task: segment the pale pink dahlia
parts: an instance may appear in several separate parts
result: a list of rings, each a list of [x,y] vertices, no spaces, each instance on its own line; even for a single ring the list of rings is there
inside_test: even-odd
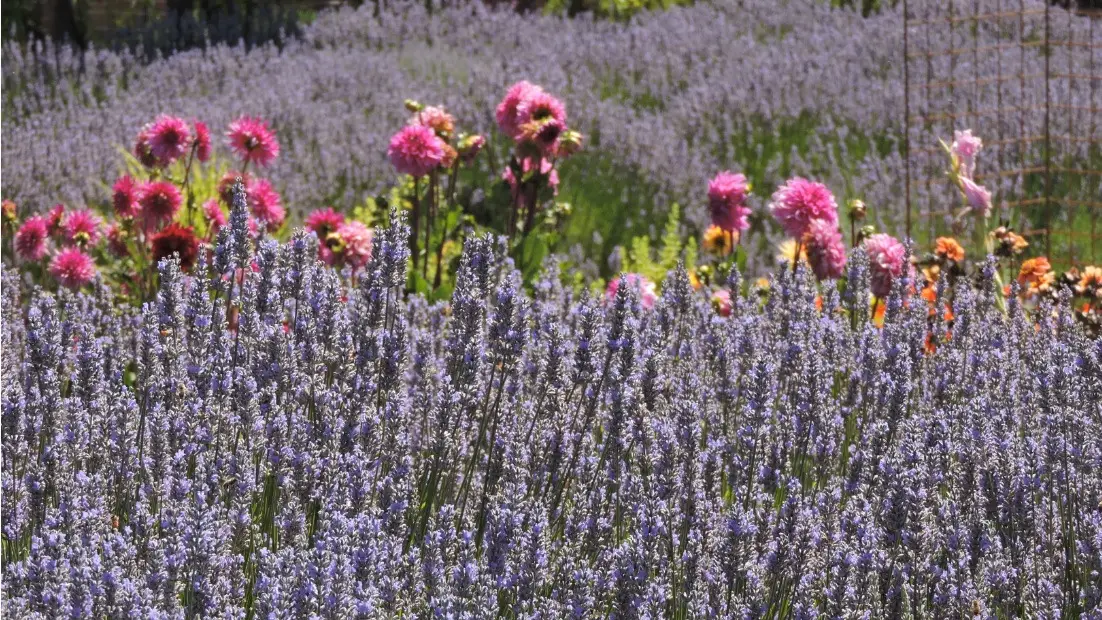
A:
[[[787,235],[798,240],[803,238],[813,220],[823,220],[832,225],[837,226],[837,206],[833,195],[825,185],[798,177],[789,180],[774,193],[769,207],[774,217],[781,225]]]
[[[192,144],[190,131],[185,121],[177,117],[160,115],[149,128],[147,134],[150,153],[162,166],[166,166],[185,155]]]
[[[824,220],[815,220],[811,224],[804,240],[808,260],[818,280],[834,279],[838,278],[843,274],[846,263],[846,248],[841,234],[835,225],[829,223]]]
[[[387,154],[392,164],[399,173],[419,177],[424,176],[440,166],[445,156],[445,144],[432,129],[424,126],[405,126],[391,138]]]
[[[655,284],[645,277],[636,273],[627,273],[610,281],[606,289],[606,296],[611,303],[614,300],[622,279],[627,285],[636,289],[639,295],[640,302],[643,308],[648,310],[654,307],[658,297]]]
[[[21,257],[28,260],[37,261],[45,255],[49,233],[49,220],[43,216],[33,216],[27,218],[16,233],[14,241],[15,250]]]
[[[974,214],[985,217],[990,216],[992,205],[992,200],[990,192],[984,187],[973,182],[970,178],[961,177],[961,186],[969,206]]]
[[[66,214],[63,223],[63,232],[66,243],[75,244],[94,245],[99,239],[101,235],[100,229],[103,223],[101,219],[89,209],[71,211]]]
[[[541,88],[526,81],[520,81],[511,86],[503,99],[496,108],[496,120],[502,132],[511,137],[518,135],[520,128],[519,109],[522,103],[536,94],[541,93]]]
[[[307,229],[315,233],[319,240],[324,243],[327,236],[331,233],[336,231],[345,221],[343,215],[335,211],[332,207],[327,207],[329,208],[316,210],[309,214],[305,220],[304,224]]]
[[[141,206],[139,201],[140,193],[140,186],[133,178],[128,175],[124,175],[115,182],[112,188],[112,202],[116,215],[125,218],[134,217],[140,210]]]
[[[709,206],[712,222],[716,226],[727,231],[746,231],[749,227],[748,217],[751,211],[745,204],[749,186],[744,175],[725,171],[719,173],[714,179],[709,182],[708,190]]]
[[[79,288],[93,280],[96,274],[96,269],[94,263],[90,257],[77,248],[67,248],[58,253],[51,262],[49,269],[50,274],[62,285],[68,288],[75,289]]]
[[[196,159],[201,162],[206,162],[210,159],[212,147],[210,133],[206,124],[200,121],[194,122],[196,136],[194,142]]]
[[[903,274],[906,251],[904,245],[892,236],[882,233],[871,235],[864,243],[869,260],[871,275],[871,288],[874,295],[880,298],[886,298],[890,292],[893,280]]]
[[[432,106],[427,106],[422,109],[413,115],[408,124],[425,126],[430,128],[442,138],[449,139],[454,132],[454,117],[442,107]]]
[[[362,268],[370,261],[372,253],[372,242],[373,234],[371,229],[361,222],[353,220],[345,222],[338,227],[336,231],[344,243],[344,258],[346,263],[356,269]]]
[[[719,289],[712,294],[711,301],[713,307],[717,313],[724,317],[729,317],[732,312],[732,304],[730,291],[723,289]]]
[[[181,206],[182,198],[180,191],[175,185],[167,181],[152,181],[142,186],[139,196],[139,202],[141,206],[140,215],[144,228],[148,231],[156,230],[172,221]]]
[[[954,131],[954,140],[951,146],[951,152],[959,159],[961,170],[961,175],[967,178],[971,179],[974,173],[975,167],[975,159],[983,146],[982,141],[979,137],[973,136],[971,130]]]
[[[281,197],[268,180],[264,179],[257,179],[249,184],[246,191],[252,212],[258,221],[263,223],[271,233],[277,230],[285,219],[286,213],[281,204]]]
[[[258,118],[243,116],[232,122],[227,133],[231,149],[245,162],[254,162],[261,166],[267,166],[279,156],[280,146],[273,132],[268,126],[266,122]]]

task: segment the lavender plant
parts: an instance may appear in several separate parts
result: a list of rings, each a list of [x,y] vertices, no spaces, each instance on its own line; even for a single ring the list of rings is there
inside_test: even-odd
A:
[[[3,267],[3,603],[12,617],[571,617],[1100,617],[1102,611],[1102,342],[1087,336],[1067,305],[1044,300],[1032,314],[1010,296],[1005,314],[996,306],[993,262],[975,285],[957,284],[952,324],[928,310],[907,270],[891,282],[882,329],[867,322],[870,262],[861,248],[848,257],[846,282],[817,285],[806,267],[780,266],[763,297],[732,272],[729,316],[718,315],[680,267],[672,269],[652,306],[628,279],[603,299],[563,286],[554,258],[530,292],[521,287],[506,244],[489,236],[468,236],[450,304],[401,294],[411,260],[403,218],[377,233],[372,258],[355,282],[318,261],[316,236],[300,232],[284,243],[250,238],[243,195],[238,192],[230,221],[189,274],[171,258],[160,263],[157,298],[140,308],[114,307],[104,287],[52,294],[26,288]]]

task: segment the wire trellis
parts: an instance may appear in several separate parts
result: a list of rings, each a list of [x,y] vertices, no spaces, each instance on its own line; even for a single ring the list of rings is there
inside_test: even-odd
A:
[[[931,239],[940,234],[961,232],[960,196],[945,174],[949,160],[937,141],[951,142],[954,130],[970,129],[984,140],[975,179],[992,191],[996,208],[994,216],[1028,238],[1038,251],[1065,266],[1102,262],[1102,136],[1102,8],[1088,8],[1088,0],[1067,0],[1051,3],[1040,0],[902,0],[904,17],[906,153],[906,228],[909,236]]]

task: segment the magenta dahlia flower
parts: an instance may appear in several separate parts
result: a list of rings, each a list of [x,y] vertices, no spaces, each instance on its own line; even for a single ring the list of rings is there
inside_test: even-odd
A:
[[[439,136],[444,139],[450,138],[454,132],[455,126],[454,117],[442,107],[432,106],[427,106],[422,109],[413,115],[408,124],[425,126],[431,128]]]
[[[834,196],[825,185],[798,177],[789,180],[774,193],[769,208],[774,217],[780,224],[787,235],[800,241],[807,232],[813,220],[823,220],[832,225],[837,226],[837,207]]]
[[[124,175],[115,182],[112,188],[112,201],[115,212],[118,217],[129,218],[137,215],[141,207],[139,200],[140,194],[140,186],[133,178],[128,175]]]
[[[323,243],[329,234],[336,231],[345,221],[344,216],[336,211],[331,207],[320,209],[314,211],[308,215],[304,222],[305,228],[315,233],[319,240]]]
[[[871,288],[874,295],[880,298],[886,298],[890,292],[893,280],[903,274],[906,251],[904,245],[892,236],[880,233],[871,235],[864,243],[869,260],[871,275]]]
[[[169,181],[151,181],[142,186],[139,193],[139,202],[141,206],[140,217],[146,231],[154,231],[171,222],[181,207],[182,197],[179,189]]]
[[[254,162],[261,166],[267,166],[279,156],[280,146],[273,132],[264,121],[258,118],[243,116],[234,121],[230,125],[227,134],[231,148],[243,162]]]
[[[373,231],[361,222],[353,220],[341,224],[336,231],[344,243],[344,261],[355,269],[362,268],[370,261],[372,254]]]
[[[635,288],[639,295],[640,302],[643,308],[648,310],[654,307],[658,297],[655,284],[645,277],[636,273],[627,273],[610,281],[606,289],[606,296],[610,302],[614,300],[622,280],[629,286]]]
[[[708,189],[709,207],[713,224],[726,231],[736,231],[743,232],[749,228],[748,217],[752,211],[746,206],[745,200],[749,192],[749,186],[744,175],[725,171],[719,173],[709,184]]]
[[[203,205],[203,209],[204,215],[212,232],[217,232],[223,226],[227,224],[227,217],[217,199],[212,198],[206,201]]]
[[[107,246],[111,253],[117,257],[125,257],[129,255],[129,249],[127,245],[127,234],[124,228],[118,223],[114,222],[109,226],[106,234]]]
[[[989,190],[966,177],[960,178],[961,186],[969,206],[974,214],[978,216],[987,217],[990,215],[992,207],[992,198]]]
[[[224,174],[218,185],[218,192],[220,200],[229,207],[232,207],[232,190],[234,185],[240,181],[246,188],[252,183],[252,179],[251,175],[233,171]]]
[[[422,177],[440,166],[445,156],[445,144],[432,129],[424,126],[415,125],[404,127],[393,136],[390,142],[387,155],[392,164],[399,173],[406,174],[416,177]]]
[[[838,278],[843,274],[846,263],[846,248],[841,234],[837,227],[824,220],[814,220],[811,224],[804,240],[808,260],[818,280],[834,279]]]
[[[100,239],[101,233],[100,229],[103,223],[101,219],[90,210],[84,209],[67,212],[62,225],[65,241],[71,244],[93,245]]]
[[[976,157],[983,146],[982,141],[979,137],[973,136],[971,130],[954,131],[954,140],[951,146],[951,151],[956,157],[960,163],[960,174],[970,180],[974,174]]]
[[[144,166],[148,168],[157,168],[164,164],[153,154],[150,142],[150,126],[148,125],[140,130],[136,140],[133,152],[137,160]]]
[[[536,94],[543,93],[541,88],[526,81],[520,81],[511,86],[503,99],[496,108],[496,120],[502,132],[511,137],[515,137],[519,134],[521,122],[520,117],[520,109],[521,105]]]
[[[161,115],[149,126],[147,133],[149,150],[152,156],[157,159],[161,166],[166,166],[186,155],[192,144],[191,133],[185,121],[177,117]]]
[[[157,233],[153,235],[150,241],[152,249],[153,261],[157,263],[166,258],[176,255],[179,259],[181,268],[185,271],[190,271],[198,256],[199,243],[191,227],[186,227],[174,222]]]
[[[724,317],[730,317],[733,308],[731,300],[731,292],[725,289],[719,289],[714,292],[711,298],[711,302],[713,307],[718,314]]]
[[[517,107],[517,119],[519,127],[530,122],[541,123],[552,120],[557,121],[564,129],[567,123],[567,117],[564,104],[554,96],[541,90],[528,91],[528,96],[521,100]]]
[[[49,272],[61,285],[71,289],[77,289],[92,281],[95,277],[96,271],[94,263],[90,257],[77,248],[69,248],[63,250],[56,255],[49,266]]]
[[[201,162],[205,163],[210,159],[212,150],[212,144],[209,130],[206,124],[200,121],[196,121],[194,125],[196,134],[194,144],[196,158]]]
[[[45,255],[47,247],[47,240],[49,236],[49,221],[47,217],[41,216],[33,216],[27,218],[16,233],[14,240],[14,247],[19,256],[27,260],[36,261],[40,259]]]
[[[270,232],[277,230],[284,221],[286,213],[281,203],[281,197],[268,180],[264,179],[257,179],[248,185],[246,191],[252,212],[256,219],[265,225]]]

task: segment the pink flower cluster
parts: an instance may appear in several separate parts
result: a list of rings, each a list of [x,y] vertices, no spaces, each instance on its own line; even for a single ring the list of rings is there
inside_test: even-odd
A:
[[[871,289],[874,295],[879,298],[884,298],[889,295],[894,279],[903,274],[906,260],[906,249],[900,241],[887,234],[873,234],[864,243],[865,249],[869,259],[871,275]]]
[[[372,254],[373,231],[361,222],[353,220],[345,220],[344,216],[330,207],[312,212],[305,220],[305,227],[316,234],[319,240],[319,259],[329,265],[337,266],[344,265],[351,266],[355,272],[369,264]]]
[[[468,164],[472,162],[485,143],[483,136],[462,134],[456,137],[455,118],[441,106],[426,106],[410,101],[406,106],[415,112],[407,124],[391,138],[387,152],[390,162],[399,173],[421,178],[441,169],[450,169],[459,161]]]
[[[60,285],[74,289],[79,288],[92,281],[97,274],[94,262],[86,251],[104,239],[104,224],[101,218],[88,209],[70,210],[59,204],[52,208],[47,214],[28,217],[17,230],[14,239],[14,247],[17,255],[25,261],[38,262],[52,254],[47,270]]]
[[[606,288],[606,296],[609,302],[612,302],[615,298],[619,288],[622,283],[636,290],[639,296],[641,305],[644,309],[648,310],[652,309],[657,301],[658,297],[655,283],[651,281],[646,277],[636,273],[627,273],[615,278],[609,282]]]
[[[565,105],[561,101],[538,86],[526,81],[520,81],[510,87],[496,109],[495,115],[499,130],[514,141],[515,153],[514,170],[504,170],[501,177],[510,185],[514,198],[514,203],[524,195],[518,176],[522,179],[534,170],[540,172],[532,179],[531,183],[545,183],[556,193],[559,181],[555,169],[555,161],[569,156],[581,149],[584,139],[580,133],[568,129]]]
[[[846,261],[845,246],[838,228],[837,204],[833,195],[825,185],[798,177],[790,179],[773,194],[770,211],[787,235],[793,238],[805,248],[808,260],[814,272],[819,279],[837,278],[842,274]]]
[[[749,185],[744,174],[726,171],[718,173],[710,182],[708,188],[709,208],[711,216],[712,224],[726,231],[732,231],[745,232],[749,227],[748,217],[751,211],[745,202],[749,192]]]
[[[969,130],[954,131],[954,139],[949,149],[956,172],[955,177],[959,188],[971,213],[984,218],[990,216],[992,208],[992,197],[989,190],[975,182],[974,177],[976,166],[976,157],[983,147],[982,140]]]
[[[178,117],[167,115],[161,115],[151,123],[142,128],[138,135],[133,152],[139,161],[148,168],[164,168],[191,153],[200,163],[209,160],[211,153],[211,144],[209,130],[203,122],[194,122],[194,135],[186,121]]]

